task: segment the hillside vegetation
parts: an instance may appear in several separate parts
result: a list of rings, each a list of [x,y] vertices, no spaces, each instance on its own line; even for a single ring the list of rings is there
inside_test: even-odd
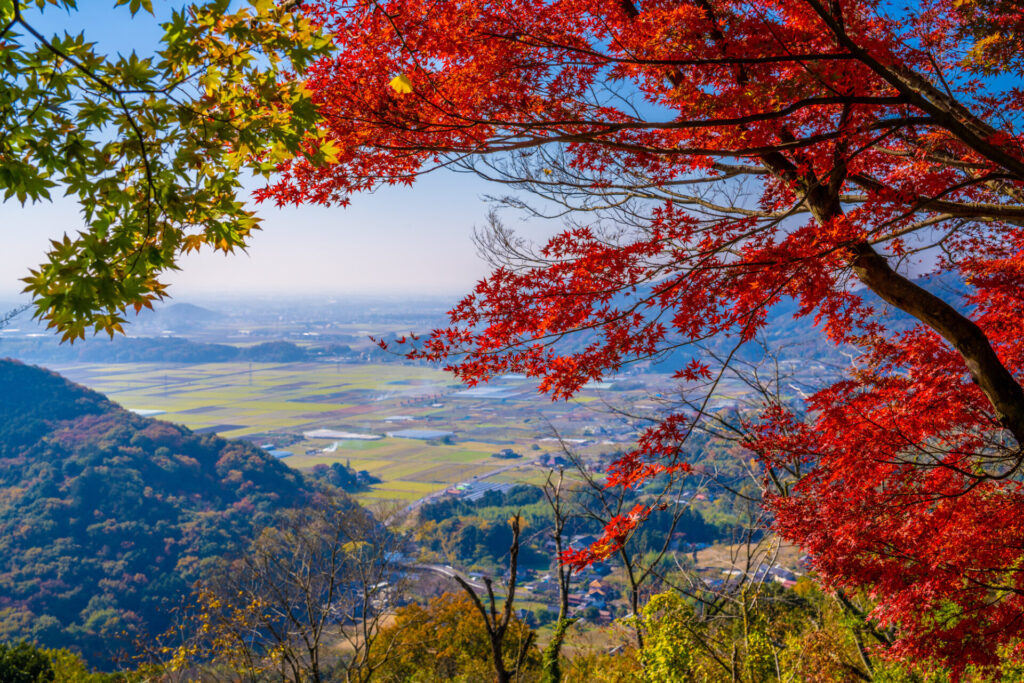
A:
[[[115,659],[121,649],[129,650],[133,639],[162,631],[169,622],[168,610],[176,606],[213,557],[239,550],[239,543],[257,528],[268,523],[273,512],[303,503],[309,494],[304,477],[253,446],[212,436],[201,436],[179,426],[136,416],[101,396],[45,370],[4,359],[0,363],[0,641],[27,637],[43,645],[73,646],[97,664]]]

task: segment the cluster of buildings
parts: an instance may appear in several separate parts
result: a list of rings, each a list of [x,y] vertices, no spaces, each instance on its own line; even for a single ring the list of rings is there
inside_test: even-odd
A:
[[[739,583],[740,579],[745,578],[750,581],[758,583],[769,582],[776,582],[787,588],[793,588],[801,574],[779,566],[762,563],[754,570],[737,568],[723,569],[722,574],[725,578],[708,581],[709,586],[715,588],[724,588],[731,584]]]

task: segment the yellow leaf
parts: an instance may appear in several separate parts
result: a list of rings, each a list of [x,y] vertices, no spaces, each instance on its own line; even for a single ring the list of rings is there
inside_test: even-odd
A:
[[[333,141],[329,140],[321,145],[320,150],[327,162],[333,164],[339,163],[337,154],[339,150],[338,145]]]
[[[198,252],[203,244],[206,240],[202,235],[189,235],[184,238],[183,251],[187,253],[194,251]]]
[[[412,83],[410,79],[404,74],[400,74],[390,81],[389,85],[393,90],[399,94],[408,94],[413,92]]]

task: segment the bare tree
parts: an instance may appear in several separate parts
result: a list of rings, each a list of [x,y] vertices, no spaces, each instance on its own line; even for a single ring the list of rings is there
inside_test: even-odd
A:
[[[570,515],[563,497],[565,486],[564,469],[559,468],[556,479],[553,471],[549,473],[542,489],[552,512],[553,522],[551,532],[556,552],[556,565],[559,599],[559,606],[556,624],[551,639],[542,654],[543,675],[545,683],[558,683],[562,677],[560,658],[561,650],[568,628],[577,620],[569,617],[569,595],[572,573],[572,567],[562,562],[561,557],[564,550],[564,534],[566,526],[570,519]]]
[[[669,527],[663,537],[654,547],[643,547],[636,543],[626,542],[617,547],[614,554],[622,564],[628,589],[627,598],[632,615],[638,614],[643,598],[643,590],[646,584],[659,576],[658,567],[669,554],[673,534],[687,507],[680,497],[682,478],[670,477],[647,496],[652,507],[668,510],[671,515]],[[574,474],[581,482],[575,487],[573,499],[577,517],[604,528],[616,517],[626,514],[636,502],[637,492],[621,487],[607,487],[601,477],[590,470],[580,456],[564,440],[559,439],[564,455],[573,464]],[[635,634],[637,646],[643,648],[643,638],[641,630],[637,627]]]
[[[736,502],[738,523],[724,558],[722,569],[729,578],[707,581],[691,568],[676,562],[675,572],[659,572],[659,579],[697,606],[690,621],[681,621],[676,625],[687,633],[688,642],[729,681],[761,681],[767,673],[752,671],[749,654],[759,647],[774,660],[774,676],[766,680],[785,680],[780,660],[787,646],[760,633],[765,615],[796,600],[792,594],[770,588],[777,572],[784,567],[780,561],[781,542],[771,531],[771,517],[763,503],[765,495],[786,496],[803,474],[801,462],[776,464],[756,461],[743,447],[748,433],[742,419],[767,405],[785,405],[816,390],[823,378],[784,361],[763,342],[761,357],[753,360],[724,359],[711,348],[703,351],[727,369],[728,376],[746,386],[745,400],[732,411],[706,411],[703,404],[684,395],[678,400],[686,410],[703,412],[705,419],[699,429],[720,443],[731,444],[733,449],[728,472],[710,465],[699,468],[709,490],[728,495]],[[873,680],[874,670],[869,644],[891,645],[890,635],[872,626],[859,599],[838,591],[828,598],[843,615],[843,640],[853,641],[851,649],[834,641],[832,654],[845,674],[859,680]],[[702,388],[698,395],[704,396],[712,386]]]
[[[378,638],[390,604],[405,590],[395,557],[402,547],[402,538],[346,497],[327,497],[316,506],[283,514],[278,526],[264,529],[244,555],[226,563],[200,584],[191,629],[192,638],[177,651],[177,663],[201,669],[210,676],[225,668],[251,682],[272,679],[291,682],[337,680],[366,683],[389,656],[395,644]]]
[[[517,513],[510,521],[514,537],[509,552],[509,572],[505,590],[504,604],[499,612],[493,579],[487,576],[483,577],[486,594],[486,605],[472,585],[456,572],[452,571],[443,573],[456,581],[469,597],[483,619],[486,633],[491,648],[492,662],[497,683],[510,683],[514,680],[518,681],[527,656],[535,638],[532,630],[524,641],[516,644],[516,652],[511,672],[506,665],[504,655],[504,640],[513,617],[514,600],[517,581],[518,561],[520,547],[521,519]]]

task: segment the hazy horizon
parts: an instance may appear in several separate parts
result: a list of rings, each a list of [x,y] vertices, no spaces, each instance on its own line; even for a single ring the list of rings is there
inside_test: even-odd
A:
[[[229,255],[206,252],[181,257],[181,271],[164,274],[174,300],[230,294],[249,296],[407,296],[456,297],[467,293],[490,271],[479,257],[472,239],[473,227],[484,224],[489,204],[479,197],[488,190],[484,181],[465,174],[441,172],[421,178],[413,188],[389,187],[372,194],[354,196],[350,207],[278,207],[250,204],[264,220],[263,229],[254,233],[248,251]],[[74,233],[82,227],[76,202],[60,197],[53,202],[24,206],[9,201],[0,205],[0,236],[6,247],[0,254],[0,298],[17,298],[28,269],[42,263],[50,240]],[[543,239],[554,228],[535,222],[523,223],[525,235]]]

